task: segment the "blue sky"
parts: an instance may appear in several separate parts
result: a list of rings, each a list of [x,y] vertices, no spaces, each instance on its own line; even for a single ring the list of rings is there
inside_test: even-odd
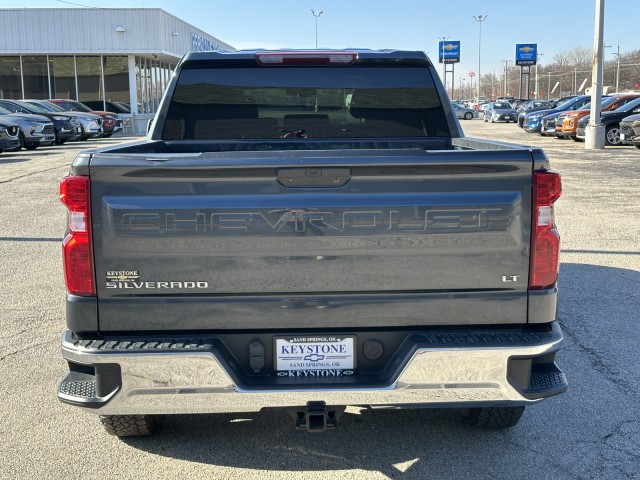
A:
[[[537,43],[539,52],[543,53],[541,63],[550,62],[556,53],[579,46],[593,48],[595,0],[564,1],[550,0],[525,1],[513,0],[395,0],[296,0],[237,0],[229,1],[207,0],[139,0],[134,3],[124,0],[71,0],[67,3],[57,0],[15,0],[1,2],[1,7],[21,8],[25,7],[76,8],[71,3],[103,8],[138,7],[161,8],[237,48],[313,48],[315,44],[315,20],[310,9],[324,12],[318,19],[318,47],[339,48],[350,47],[425,50],[437,62],[438,38],[444,36],[461,41],[461,63],[455,66],[456,79],[473,70],[477,72],[479,27],[472,15],[489,15],[482,25],[481,71],[500,73],[503,69],[501,60],[514,60],[516,43]],[[608,0],[606,4],[604,36],[606,42],[614,47],[606,49],[606,58],[611,60],[619,42],[622,53],[640,48],[640,23],[636,14],[631,14],[629,7],[635,0]]]

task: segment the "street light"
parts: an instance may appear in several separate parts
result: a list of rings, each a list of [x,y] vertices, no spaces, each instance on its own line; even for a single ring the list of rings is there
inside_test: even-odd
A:
[[[313,9],[311,9],[312,14],[315,18],[315,47],[317,50],[318,46],[318,19],[323,13],[322,9],[317,15]]]
[[[474,14],[473,18],[479,23],[479,32],[478,55],[478,78],[476,82],[477,92],[477,102],[480,103],[480,94],[481,72],[481,40],[482,22],[486,20],[489,15],[481,15],[475,16]]]
[[[439,37],[442,47],[440,52],[440,56],[442,60],[443,68],[443,75],[442,79],[443,83],[445,86],[445,92],[446,90],[446,64],[444,56],[444,43],[450,38],[446,36]]]

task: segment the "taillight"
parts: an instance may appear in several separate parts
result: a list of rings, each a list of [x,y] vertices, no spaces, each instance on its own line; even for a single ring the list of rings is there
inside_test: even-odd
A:
[[[554,202],[561,196],[561,180],[559,174],[551,171],[533,172],[533,196],[532,229],[529,289],[544,289],[552,287],[557,281],[559,258],[560,236],[556,228],[554,213]]]
[[[289,65],[304,65],[311,66],[334,65],[343,65],[345,66],[353,64],[357,58],[357,53],[352,51],[318,51],[300,52],[278,51],[270,51],[266,52],[260,52],[256,53],[256,59],[259,64],[264,65],[284,66]]]
[[[62,179],[60,185],[60,200],[68,209],[68,231],[63,243],[63,253],[65,280],[68,292],[75,295],[86,296],[95,296],[93,259],[90,216],[90,182],[88,176],[69,176]]]

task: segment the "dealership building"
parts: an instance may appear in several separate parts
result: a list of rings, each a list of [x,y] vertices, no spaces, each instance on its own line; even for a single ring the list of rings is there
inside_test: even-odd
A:
[[[62,8],[58,9],[0,9],[0,99],[33,99],[66,98],[82,101],[102,101],[106,111],[106,102],[115,102],[129,108],[131,116],[130,127],[138,132],[156,110],[176,64],[183,55],[191,51],[236,50],[229,45],[161,9],[153,8],[112,9],[92,8]]]

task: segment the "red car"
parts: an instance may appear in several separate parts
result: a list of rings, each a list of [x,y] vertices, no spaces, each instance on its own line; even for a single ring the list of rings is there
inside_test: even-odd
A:
[[[48,101],[57,105],[67,111],[74,111],[92,113],[100,116],[103,120],[103,137],[110,137],[112,134],[122,130],[123,126],[122,118],[116,113],[105,111],[96,111],[91,109],[82,103],[71,99],[49,99]]]

